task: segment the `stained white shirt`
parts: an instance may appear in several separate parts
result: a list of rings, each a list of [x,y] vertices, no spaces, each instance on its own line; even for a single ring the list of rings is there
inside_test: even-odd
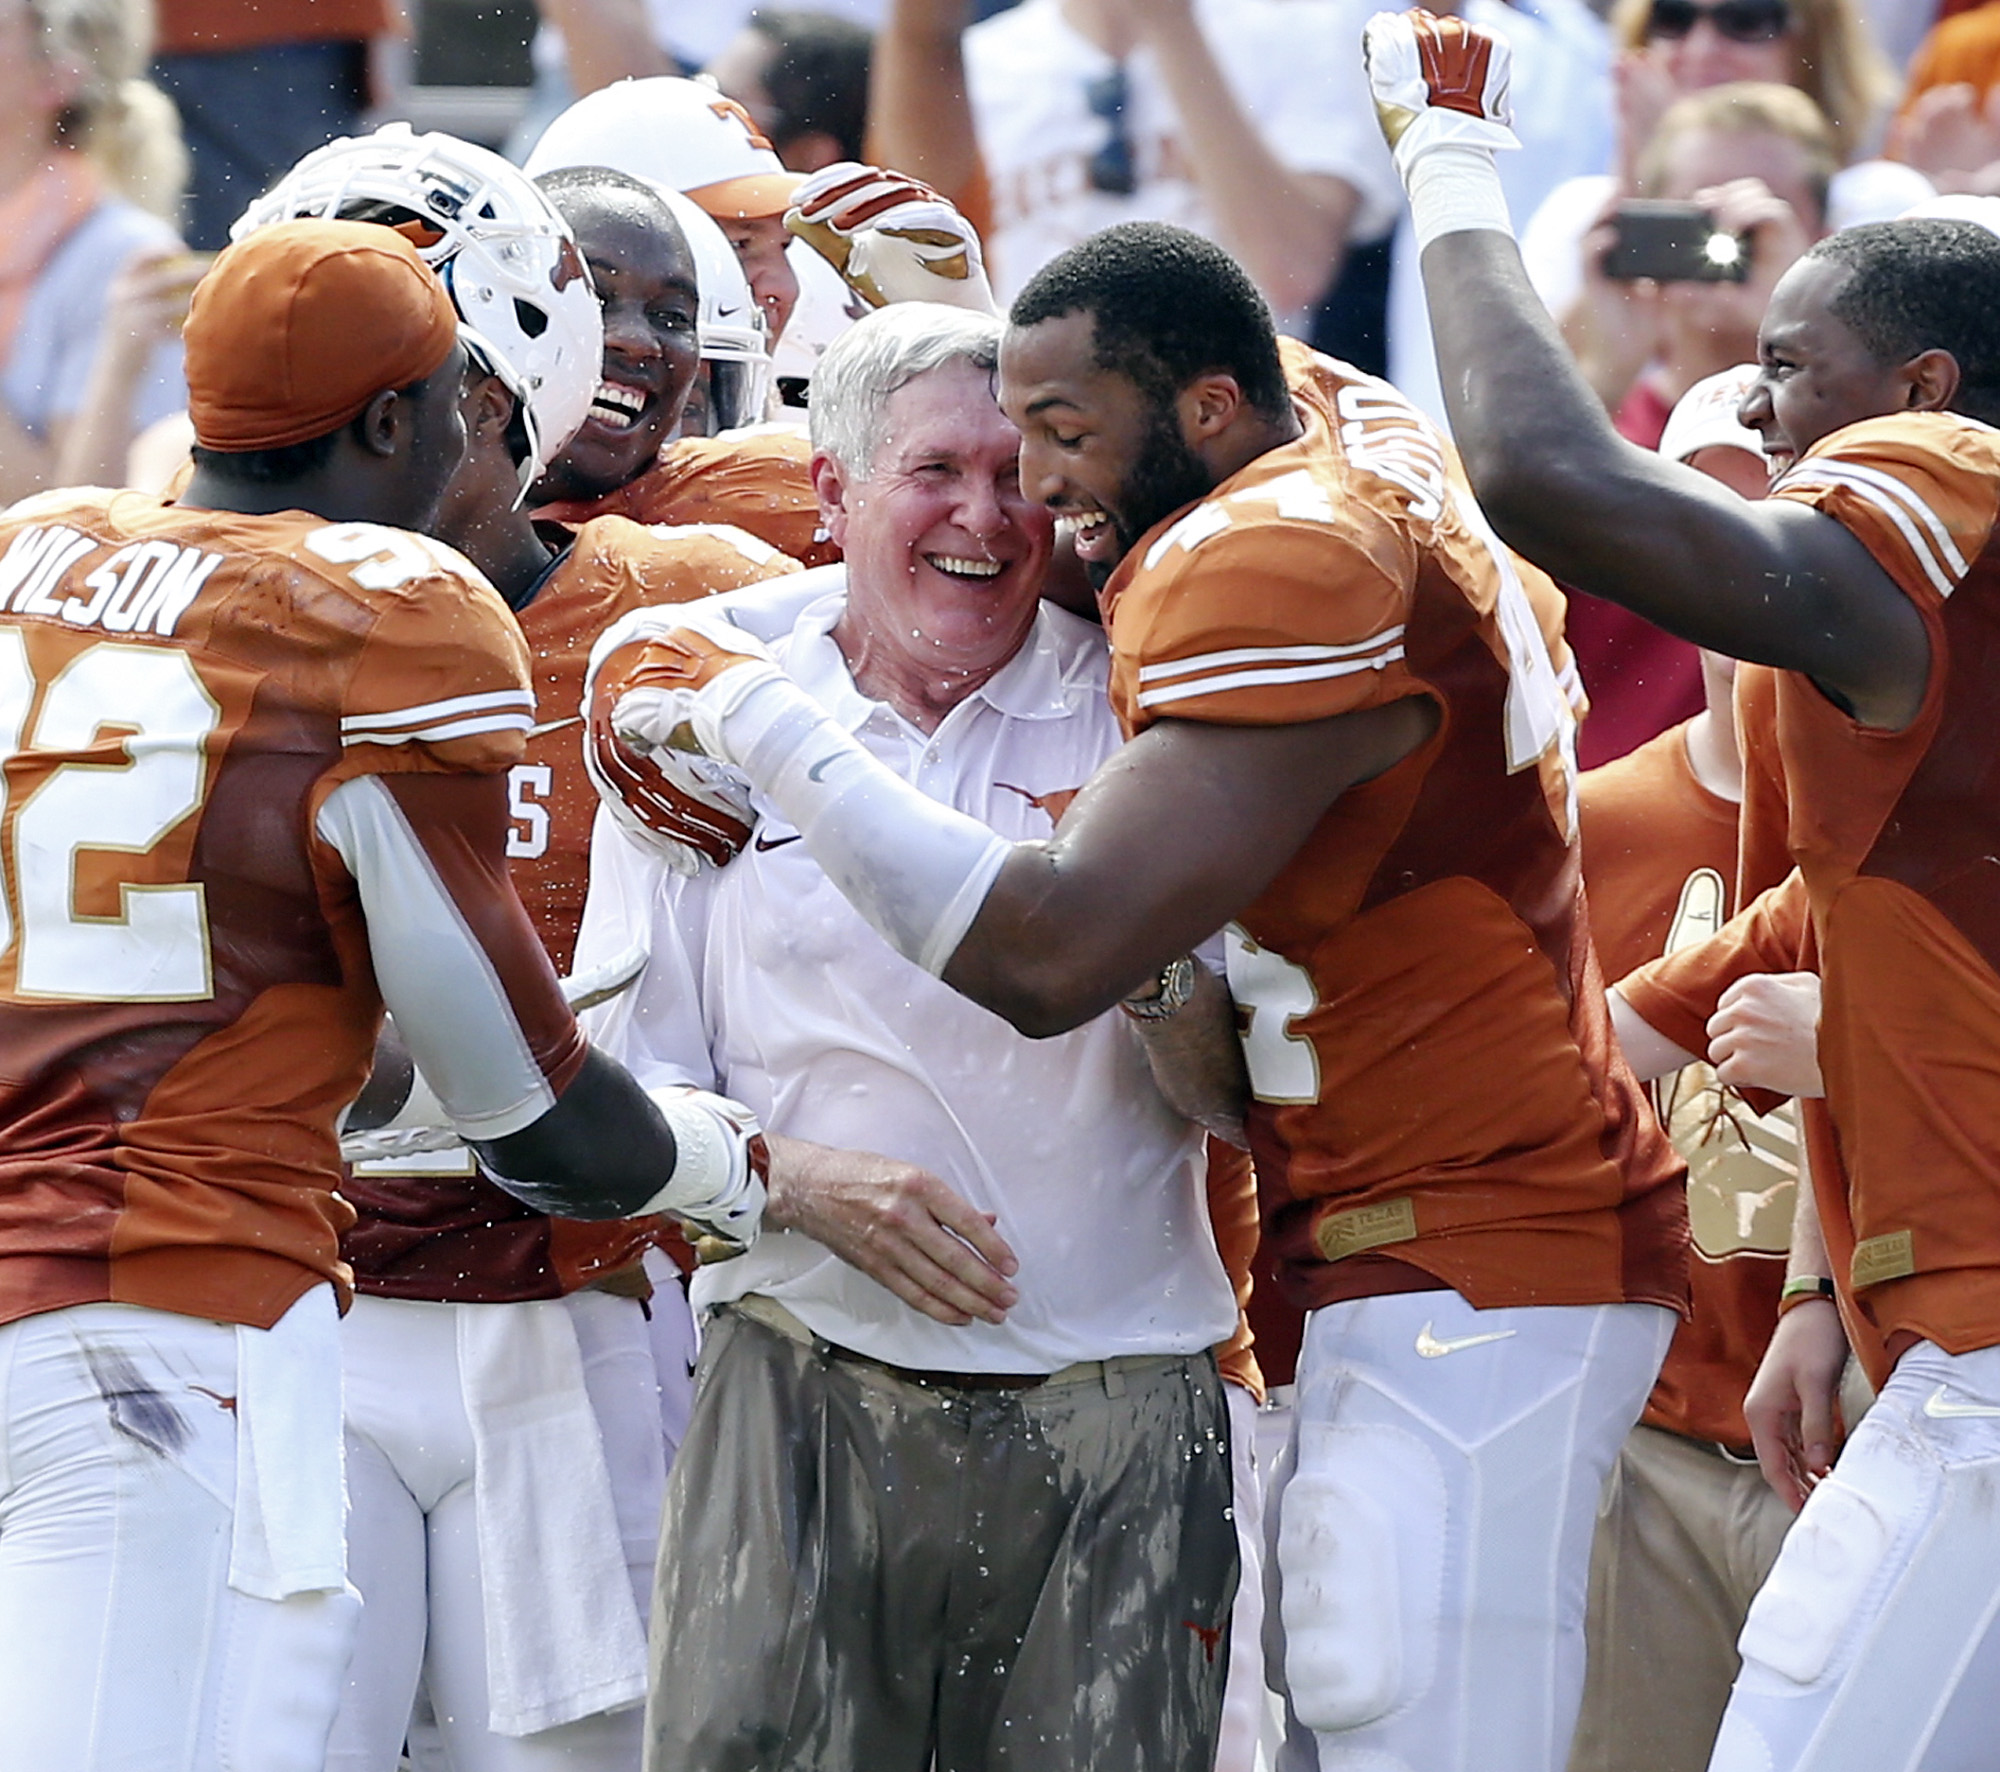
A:
[[[964,36],[964,62],[977,142],[992,185],[994,223],[987,240],[989,277],[1004,307],[1042,264],[1104,227],[1131,220],[1163,220],[1220,239],[1196,182],[1173,98],[1149,51],[1142,48],[1127,60],[1128,94],[1125,125],[1132,142],[1136,189],[1127,196],[1092,189],[1088,164],[1109,138],[1109,124],[1090,109],[1089,87],[1115,67],[1113,59],[1063,21],[1059,0],[1023,0],[1023,4],[972,27]],[[1383,149],[1360,58],[1359,19],[1337,0],[1196,0],[1196,19],[1231,89],[1277,159],[1295,171],[1340,176],[1356,186],[1363,200],[1353,236],[1371,238],[1387,228],[1401,195]]]
[[[1158,1095],[1134,1029],[1115,1010],[1061,1037],[1034,1042],[890,950],[822,874],[793,829],[764,806],[754,842],[723,870],[674,877],[600,814],[577,962],[581,969],[628,946],[636,921],[650,923],[653,957],[639,985],[597,1015],[593,1036],[649,1085],[679,1081],[719,1090],[753,1107],[769,1130],[837,1148],[875,1152],[923,1167],[987,1214],[1019,1258],[1018,1301],[1004,1324],[951,1327],[929,1319],[801,1233],[767,1231],[744,1257],[699,1271],[692,1292],[698,1308],[756,1292],[779,1300],[821,1337],[876,1358],[914,1368],[1028,1373],[1121,1354],[1198,1352],[1230,1334],[1237,1310],[1208,1222],[1202,1137]],[[1080,787],[1121,741],[1106,695],[1108,652],[1099,629],[1045,605],[1020,653],[928,735],[858,691],[831,634],[845,601],[838,591],[812,602],[772,648],[782,666],[885,764],[931,796],[1018,840],[1048,836],[1054,822],[1044,797]]]

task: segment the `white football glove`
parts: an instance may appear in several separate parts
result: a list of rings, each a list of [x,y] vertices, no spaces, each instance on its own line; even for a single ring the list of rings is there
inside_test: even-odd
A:
[[[684,1086],[667,1086],[647,1091],[674,1134],[677,1156],[672,1178],[634,1216],[668,1213],[692,1229],[697,1255],[706,1263],[743,1253],[758,1233],[766,1200],[765,1180],[770,1160],[757,1118],[747,1107],[710,1092]]]
[[[843,161],[819,171],[799,188],[785,217],[786,226],[835,266],[849,286],[876,308],[907,300],[937,302],[994,315],[998,313],[983,267],[983,253],[976,229],[947,199],[923,183],[900,173]]]
[[[586,768],[606,805],[625,832],[685,875],[728,864],[749,840],[756,822],[748,781],[699,737],[695,716],[706,694],[721,693],[726,703],[740,666],[758,678],[777,669],[762,641],[719,616],[687,605],[638,610],[608,630],[595,649],[584,698],[588,727],[584,748]]]
[[[1363,49],[1378,120],[1405,182],[1415,161],[1433,148],[1447,144],[1495,150],[1520,146],[1511,128],[1510,88],[1511,52],[1507,41],[1496,33],[1455,18],[1439,18],[1421,10],[1373,15],[1365,27]]]

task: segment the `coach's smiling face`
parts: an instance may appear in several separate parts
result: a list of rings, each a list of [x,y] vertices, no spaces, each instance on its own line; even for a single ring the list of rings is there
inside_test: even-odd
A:
[[[1026,492],[1075,524],[1075,552],[1099,590],[1140,537],[1162,520],[1211,491],[1218,479],[1191,443],[1184,407],[1199,399],[1200,380],[1171,396],[1157,394],[1098,361],[1092,317],[1080,309],[1006,332],[1001,351],[999,383],[1000,405],[1022,434],[1021,479]]]
[[[1018,478],[1018,435],[993,400],[990,374],[961,359],[918,375],[884,400],[872,459],[860,473],[821,453],[813,466],[827,528],[847,560],[848,612],[836,634],[859,680],[887,657],[934,681],[982,680],[1017,651],[1033,622],[1052,544],[1053,526],[1048,513],[1024,495]]]

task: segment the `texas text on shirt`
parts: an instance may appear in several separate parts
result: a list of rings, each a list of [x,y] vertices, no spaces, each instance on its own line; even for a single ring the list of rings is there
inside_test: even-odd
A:
[[[518,618],[529,647],[537,716],[521,760],[509,770],[508,869],[540,939],[558,968],[569,969],[584,905],[591,821],[598,800],[583,769],[579,710],[590,647],[610,624],[636,606],[681,602],[798,571],[797,564],[747,533],[717,525],[655,530],[616,516],[584,522]],[[476,1173],[469,1154],[460,1149],[361,1164],[342,1187],[361,1215],[342,1243],[361,1292],[388,1297],[491,1303],[558,1296],[630,1268],[664,1230],[658,1219],[590,1223],[541,1215]]]
[[[454,830],[433,843],[435,791],[446,775],[489,776],[497,855],[504,783],[533,717],[523,644],[498,595],[451,549],[371,525],[180,510],[139,494],[58,494],[14,507],[0,533],[0,705],[10,749],[12,942],[0,958],[0,1034],[13,1055],[0,1112],[18,1134],[0,1152],[0,1320],[102,1299],[269,1327],[313,1284],[349,1285],[335,1246],[350,1210],[336,1195],[335,1121],[368,1074],[383,990],[416,1050],[445,1046],[439,1090],[467,1130],[497,1138],[527,1125],[550,1106],[587,1052],[517,900]]]
[[[1447,1284],[1479,1307],[1639,1301],[1681,1307],[1685,1234],[1676,1161],[1610,1038],[1602,987],[1584,923],[1574,834],[1569,708],[1521,580],[1539,578],[1491,542],[1436,434],[1387,386],[1286,343],[1286,368],[1307,434],[1264,455],[1130,555],[1107,589],[1114,703],[1128,732],[1166,717],[1244,724],[1297,723],[1423,694],[1448,710],[1441,734],[1382,777],[1342,796],[1228,938],[1229,983],[1248,1019],[1252,1143],[1285,1288],[1304,1305]],[[1502,726],[1509,756],[1486,759]]]

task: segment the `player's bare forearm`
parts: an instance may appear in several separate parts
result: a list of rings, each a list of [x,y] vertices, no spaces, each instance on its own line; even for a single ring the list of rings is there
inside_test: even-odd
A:
[[[1650,1082],[1673,1073],[1694,1061],[1695,1056],[1652,1027],[1614,987],[1607,995],[1613,1028],[1634,1076],[1641,1082]]]
[[[925,180],[946,197],[959,202],[972,182],[979,161],[959,39],[970,17],[969,0],[895,0],[876,36],[871,57],[867,149],[870,160]]]
[[[1274,155],[1235,95],[1189,7],[1180,0],[1152,0],[1134,11],[1172,95],[1197,182],[1224,238],[1280,313],[1307,307],[1319,298],[1335,275],[1360,199],[1352,186],[1337,176],[1297,172]]]
[[[1208,1132],[1237,1147],[1248,1147],[1244,1125],[1251,1089],[1233,999],[1223,981],[1197,961],[1194,994],[1183,1009],[1166,1019],[1132,1021],[1159,1089],[1171,1107]]]
[[[1178,955],[1191,951],[1252,902],[1300,847],[1337,796],[1393,767],[1432,736],[1439,716],[1429,698],[1413,698],[1292,727],[1228,727],[1165,719],[1139,736],[1096,774],[1047,843],[1016,845],[943,973],[944,980],[1034,1038],[1063,1033],[1103,1012]]]
[[[1929,650],[1920,616],[1856,538],[1834,521],[1786,500],[1750,504],[1704,476],[1623,441],[1572,361],[1528,281],[1513,239],[1493,229],[1447,233],[1426,247],[1422,261],[1444,389],[1457,443],[1480,504],[1504,539],[1561,580],[1621,604],[1685,639],[1736,657],[1804,672],[1832,690],[1869,724],[1897,728],[1913,717],[1922,699]]]
[[[622,79],[674,74],[678,71],[670,56],[654,41],[643,0],[543,0],[542,15],[563,33],[570,85],[580,97]]]

